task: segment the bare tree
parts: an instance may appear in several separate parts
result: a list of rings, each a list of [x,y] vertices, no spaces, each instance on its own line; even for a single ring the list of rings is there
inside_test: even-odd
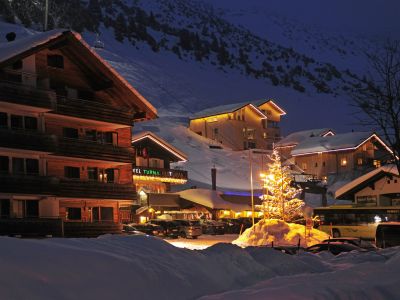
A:
[[[352,97],[354,106],[362,112],[364,117],[359,118],[361,125],[375,128],[384,138],[393,152],[393,160],[400,174],[400,162],[399,158],[400,154],[400,41],[387,41],[384,45],[383,49],[373,54],[368,54],[368,58],[372,72],[368,79],[362,80],[354,92]]]

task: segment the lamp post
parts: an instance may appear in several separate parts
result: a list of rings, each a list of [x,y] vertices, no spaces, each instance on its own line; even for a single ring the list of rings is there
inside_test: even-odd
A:
[[[252,152],[250,148],[249,151],[249,155],[250,173],[250,183],[251,199],[252,217],[252,224],[254,227],[254,200],[253,183],[252,165]]]

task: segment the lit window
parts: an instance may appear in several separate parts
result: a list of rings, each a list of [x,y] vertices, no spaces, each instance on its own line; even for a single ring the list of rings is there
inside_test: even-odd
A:
[[[357,161],[357,163],[359,166],[363,164],[363,159],[362,158],[358,158]]]
[[[267,133],[265,131],[263,134],[263,138],[266,139],[267,137]]]
[[[374,160],[373,163],[374,167],[378,168],[381,167],[381,161],[379,160]]]
[[[344,167],[345,166],[347,166],[347,158],[341,158],[340,163],[340,165]]]
[[[304,161],[301,165],[301,167],[303,170],[307,170],[307,163],[304,163]]]

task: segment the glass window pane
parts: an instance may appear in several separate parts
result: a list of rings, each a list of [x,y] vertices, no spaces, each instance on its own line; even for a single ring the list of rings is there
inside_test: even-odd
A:
[[[11,116],[11,128],[16,129],[23,129],[23,118],[22,116],[12,115]]]
[[[63,128],[63,136],[67,138],[78,138],[78,129],[74,128]]]
[[[81,220],[81,208],[67,208],[67,219],[70,220]]]
[[[4,172],[8,173],[9,169],[9,158],[6,156],[0,156],[0,172]]]
[[[30,201],[26,201],[26,217],[38,217],[39,215],[39,201],[35,200],[28,200]]]
[[[24,172],[24,159],[22,158],[12,158],[12,164],[13,174],[23,174]]]
[[[7,113],[1,112],[0,113],[0,128],[7,128],[8,126],[8,122],[7,124],[8,117]]]
[[[79,179],[80,177],[80,168],[76,167],[71,167],[68,166],[64,167],[64,175],[66,178],[70,178]]]
[[[26,166],[27,174],[39,174],[39,161],[36,159],[26,159]]]
[[[102,207],[100,208],[101,216],[101,220],[104,221],[113,221],[113,208],[111,207]]]
[[[32,130],[37,130],[38,128],[38,123],[37,118],[33,117],[24,116],[26,117],[24,117],[25,121],[25,129]]]
[[[89,167],[87,168],[88,174],[88,179],[92,181],[97,181],[98,179],[98,168],[93,167]]]

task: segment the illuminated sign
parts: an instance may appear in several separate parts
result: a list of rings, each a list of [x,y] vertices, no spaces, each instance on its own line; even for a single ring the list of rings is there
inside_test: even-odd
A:
[[[187,172],[181,170],[161,169],[141,167],[136,167],[132,169],[133,175],[134,180],[155,181],[167,182],[178,183],[183,184],[181,183],[186,183],[187,179]]]

